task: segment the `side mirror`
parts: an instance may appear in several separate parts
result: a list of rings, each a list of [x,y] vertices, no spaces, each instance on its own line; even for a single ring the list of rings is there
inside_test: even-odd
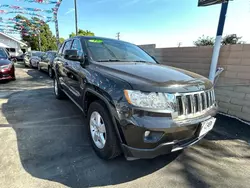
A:
[[[82,63],[86,60],[85,59],[83,56],[79,56],[78,53],[78,51],[76,50],[65,50],[64,54],[64,58],[70,60],[74,61],[78,61]]]

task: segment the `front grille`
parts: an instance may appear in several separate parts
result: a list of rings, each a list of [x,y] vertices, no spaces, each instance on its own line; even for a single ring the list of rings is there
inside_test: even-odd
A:
[[[177,109],[178,115],[178,116],[187,115],[198,113],[211,107],[215,102],[215,96],[213,88],[212,90],[199,92],[191,93],[186,93],[176,94]]]

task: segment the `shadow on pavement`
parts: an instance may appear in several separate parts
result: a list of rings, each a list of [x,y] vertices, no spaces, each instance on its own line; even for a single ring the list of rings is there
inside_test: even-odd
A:
[[[0,92],[3,88],[3,90],[10,90],[8,91],[15,90],[25,90],[34,88],[39,87],[52,87],[53,80],[45,73],[40,72],[34,69],[26,68],[22,68],[22,70],[23,71],[18,71],[18,74],[16,74],[16,80],[14,81],[4,81],[0,82],[0,84],[4,87],[0,88]],[[21,75],[20,76],[20,72],[23,74]],[[25,76],[23,76],[24,73]],[[21,69],[20,67],[19,69]]]
[[[113,185],[131,181],[152,173],[164,167],[173,161],[179,156],[180,151],[166,156],[162,156],[152,160],[140,160],[127,162],[122,156],[110,161],[104,161],[98,158],[91,148],[85,129],[85,121],[79,109],[69,100],[60,101],[55,99],[52,88],[46,89],[41,89],[21,91],[11,95],[7,103],[3,104],[2,111],[9,124],[11,124],[16,133],[20,160],[25,170],[33,176],[39,178],[61,183],[70,187],[85,187],[94,186]],[[34,74],[31,70],[28,74]]]
[[[206,138],[209,140],[229,140],[238,139],[243,140],[250,143],[250,126],[239,121],[239,120],[232,118],[227,117],[222,115],[217,115],[217,120],[215,125],[215,129],[213,130],[213,134],[209,134]]]

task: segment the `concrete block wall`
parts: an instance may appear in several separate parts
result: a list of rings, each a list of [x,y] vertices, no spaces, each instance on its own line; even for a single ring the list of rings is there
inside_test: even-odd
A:
[[[220,111],[227,114],[236,116],[245,120],[250,121],[250,44],[238,44],[236,45],[228,45],[222,47],[219,59],[219,67],[224,67],[224,72],[220,76],[215,88],[217,102],[218,102]],[[155,45],[150,45],[141,45],[140,47],[152,55],[161,63],[166,65],[180,68],[195,72],[204,76],[208,78],[213,49],[212,47],[191,47],[169,48],[155,48]]]

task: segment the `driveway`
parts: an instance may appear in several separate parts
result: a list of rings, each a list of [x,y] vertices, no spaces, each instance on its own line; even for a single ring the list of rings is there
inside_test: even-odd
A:
[[[161,187],[218,187],[247,188],[250,184],[250,127],[233,119],[218,115],[214,130],[199,143],[183,151],[149,160],[126,161],[122,156],[110,161],[103,161],[96,156],[91,147],[85,129],[85,121],[80,111],[70,100],[59,101],[55,99],[52,87],[52,80],[45,74],[36,70],[23,68],[19,65],[16,71],[17,80],[12,82],[0,82],[0,188],[28,188],[77,187],[81,188],[106,186],[111,187],[134,187],[139,188],[152,187],[156,188]]]

